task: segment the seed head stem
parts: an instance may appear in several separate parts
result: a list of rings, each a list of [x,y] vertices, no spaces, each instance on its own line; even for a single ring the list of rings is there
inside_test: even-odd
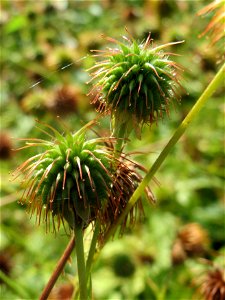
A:
[[[98,240],[100,229],[100,225],[98,221],[96,221],[94,233],[93,234],[91,243],[87,260],[86,265],[86,272],[87,276],[88,276],[91,270],[92,263],[93,259],[96,249],[96,245]]]
[[[127,132],[127,124],[126,122],[121,125],[118,125],[116,119],[115,122],[114,127],[115,127],[113,135],[114,135],[117,139],[115,146],[114,152],[116,157],[120,156],[124,143],[125,140],[124,139],[130,135]]]
[[[86,269],[84,254],[83,234],[83,227],[78,224],[77,223],[74,229],[76,243],[75,245],[77,261],[78,274],[79,280],[79,288],[80,300],[88,300],[87,286]]]
[[[92,290],[91,289],[91,268],[93,263],[95,252],[96,254],[96,247],[99,236],[100,230],[100,225],[98,221],[96,221],[95,228],[93,234],[91,243],[89,251],[88,256],[86,263],[86,273],[87,279],[88,291]]]

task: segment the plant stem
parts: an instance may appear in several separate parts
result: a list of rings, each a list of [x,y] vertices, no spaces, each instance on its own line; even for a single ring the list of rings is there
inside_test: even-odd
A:
[[[86,265],[86,274],[88,279],[89,273],[90,273],[93,260],[94,255],[95,253],[97,241],[100,229],[100,225],[98,221],[96,221],[95,229],[93,235],[91,243],[87,260]]]
[[[12,279],[5,274],[5,273],[0,270],[0,278],[15,294],[23,299],[30,299],[31,297],[31,295],[27,292],[25,288],[21,286]]]
[[[63,254],[57,264],[55,269],[52,274],[49,280],[40,297],[39,300],[46,300],[48,297],[57,280],[59,276],[62,272],[66,263],[70,256],[74,248],[75,244],[75,237],[73,236],[69,242]]]
[[[130,210],[141,196],[145,188],[153,177],[156,172],[162,164],[170,152],[184,133],[193,120],[210,97],[216,90],[220,85],[224,79],[225,63],[217,73],[211,82],[199,98],[188,114],[173,135],[158,157],[155,162],[141,182],[131,197],[126,207],[116,222],[112,226],[105,235],[104,242],[106,243],[109,238],[115,233],[116,229],[123,221]]]
[[[88,292],[91,299],[91,269],[94,258],[95,253],[96,249],[96,246],[99,234],[100,229],[100,225],[98,221],[96,221],[94,232],[93,234],[91,243],[87,260],[86,265],[86,274],[87,280]]]
[[[78,275],[79,279],[79,284],[80,300],[86,300],[88,299],[87,295],[87,287],[86,270],[84,254],[83,235],[83,230],[81,225],[77,224],[76,225],[74,230],[75,234],[75,239],[76,243],[75,244],[77,260]]]
[[[114,120],[114,130],[113,135],[116,139],[117,137],[117,142],[116,142],[114,150],[115,150],[115,155],[116,157],[120,157],[121,152],[123,148],[125,142],[129,135],[129,132],[128,127],[126,122],[125,122],[121,124],[117,124],[117,120]]]

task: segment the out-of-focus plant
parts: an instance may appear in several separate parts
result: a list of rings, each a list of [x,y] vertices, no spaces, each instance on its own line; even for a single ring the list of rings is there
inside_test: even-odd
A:
[[[178,234],[173,246],[172,251],[172,261],[174,265],[180,264],[184,262],[188,257],[198,256],[201,255],[206,252],[206,248],[208,241],[207,232],[200,226],[196,223],[191,223],[193,224],[188,224],[181,229]]]
[[[214,268],[208,271],[202,278],[202,282],[200,288],[200,292],[204,297],[207,300],[224,299],[225,297],[225,276],[224,271],[223,269],[214,267]]]
[[[210,35],[210,39],[212,43],[213,44],[219,41],[224,38],[225,34],[224,26],[225,20],[225,1],[223,0],[216,0],[211,3],[199,11],[198,15],[206,15],[212,12],[214,13],[214,14],[209,23],[204,31],[200,36],[200,37],[204,35],[209,34]]]

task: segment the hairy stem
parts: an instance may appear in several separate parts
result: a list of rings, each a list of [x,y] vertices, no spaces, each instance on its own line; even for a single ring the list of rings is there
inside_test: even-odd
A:
[[[210,97],[216,90],[220,85],[224,79],[225,63],[217,73],[211,82],[199,98],[188,114],[173,135],[156,160],[155,162],[142,181],[131,197],[126,207],[116,222],[112,226],[105,235],[105,244],[109,239],[115,232],[117,228],[124,220],[126,216],[130,210],[141,196],[145,188],[148,184],[173,148],[197,115],[206,102]]]
[[[66,263],[70,256],[74,248],[75,244],[75,237],[73,236],[69,242],[63,254],[57,264],[55,269],[52,274],[49,280],[40,297],[39,300],[46,300],[48,297],[57,280],[59,276],[62,272]]]
[[[75,238],[76,244],[75,244],[77,260],[78,275],[79,281],[79,286],[80,300],[88,300],[87,285],[86,270],[84,254],[83,235],[83,231],[82,226],[81,226],[78,224],[77,223],[74,229],[75,234]]]

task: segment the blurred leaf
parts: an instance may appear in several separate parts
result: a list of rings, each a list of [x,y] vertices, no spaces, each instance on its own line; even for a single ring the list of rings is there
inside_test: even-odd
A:
[[[12,33],[20,30],[24,28],[28,25],[27,19],[25,15],[16,15],[18,16],[13,16],[11,20],[6,24],[5,30],[7,34],[11,34]]]

